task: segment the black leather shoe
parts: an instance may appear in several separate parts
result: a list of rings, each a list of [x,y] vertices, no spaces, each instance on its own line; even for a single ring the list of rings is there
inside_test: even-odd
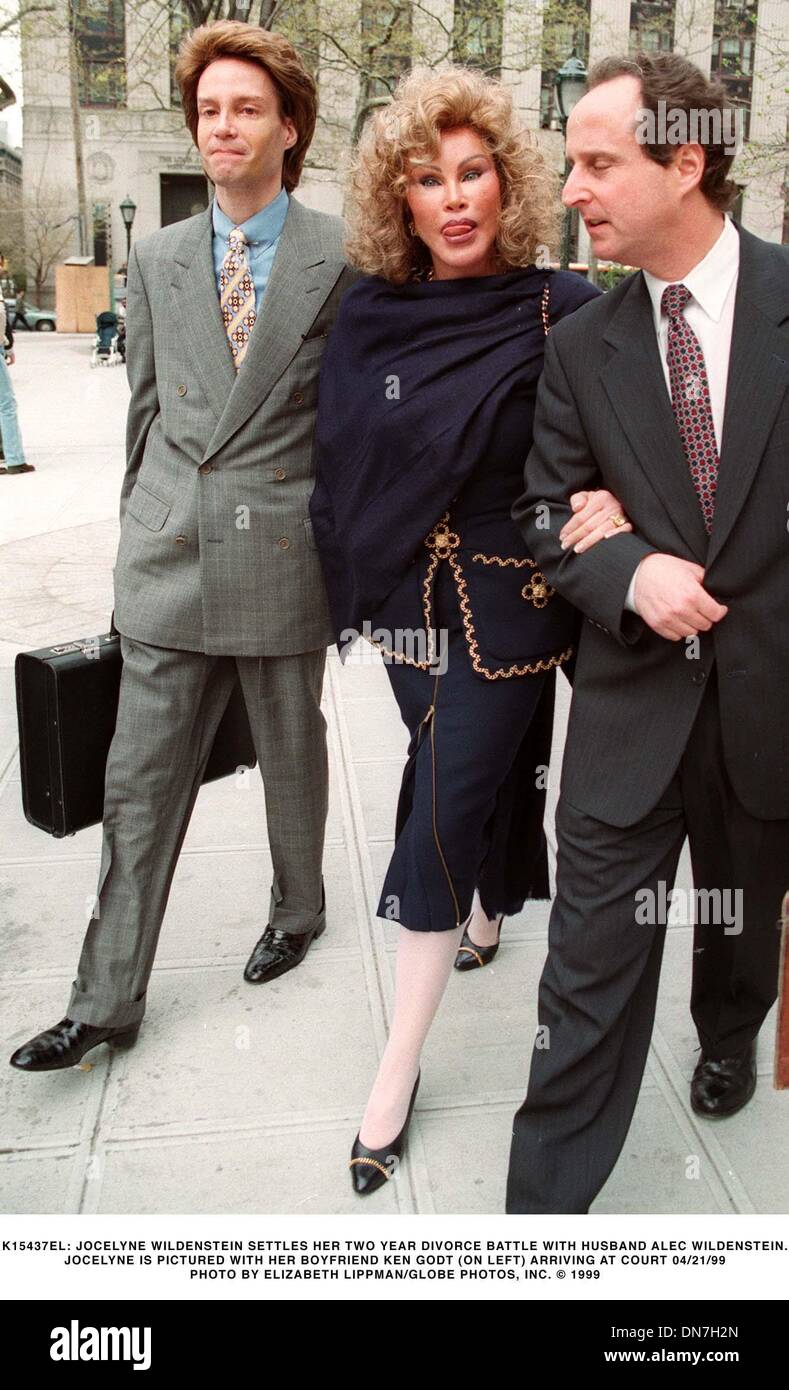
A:
[[[708,1118],[723,1118],[734,1114],[746,1105],[754,1093],[756,1085],[756,1048],[754,1042],[742,1053],[729,1058],[713,1060],[701,1055],[694,1072],[690,1090],[691,1106],[695,1114]]]
[[[275,979],[299,965],[304,959],[311,944],[322,935],[326,928],[325,909],[318,918],[314,927],[305,932],[297,934],[289,933],[268,926],[256,944],[244,970],[244,979],[251,983],[261,983]]]
[[[421,1077],[421,1069],[415,1081],[404,1125],[394,1140],[383,1149],[371,1149],[362,1144],[358,1132],[352,1148],[350,1163],[352,1185],[356,1194],[365,1195],[378,1189],[396,1173],[399,1160],[402,1155]]]
[[[66,1017],[50,1029],[46,1030],[22,1045],[10,1058],[10,1065],[28,1071],[48,1071],[68,1068],[77,1064],[88,1051],[106,1041],[112,1041],[115,1046],[132,1046],[136,1041],[141,1023],[114,1028],[98,1027],[77,1021],[73,1021]]]
[[[496,956],[500,942],[501,929],[504,918],[504,913],[499,916],[497,941],[491,946],[481,946],[474,942],[470,936],[467,927],[464,932],[455,961],[455,969],[462,971],[467,971],[479,968],[490,963]]]

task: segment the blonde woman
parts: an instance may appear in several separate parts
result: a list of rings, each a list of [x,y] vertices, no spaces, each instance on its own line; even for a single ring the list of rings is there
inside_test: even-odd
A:
[[[555,670],[572,662],[580,616],[547,585],[510,517],[511,504],[522,491],[537,387],[549,325],[597,294],[580,276],[538,268],[556,235],[557,182],[515,115],[507,87],[470,69],[415,70],[402,81],[391,105],[374,115],[362,136],[351,178],[347,256],[365,275],[346,293],[322,363],[317,430],[318,480],[310,509],[341,652],[359,632],[378,644],[411,741],[398,808],[395,847],[382,889],[379,914],[400,922],[394,1008],[390,1035],[351,1156],[353,1186],[369,1194],[391,1177],[402,1150],[419,1080],[420,1052],[452,968],[484,965],[495,953],[503,914],[517,913],[529,896],[548,896],[541,769],[549,761]],[[589,493],[575,503],[584,547],[626,526],[610,493]]]

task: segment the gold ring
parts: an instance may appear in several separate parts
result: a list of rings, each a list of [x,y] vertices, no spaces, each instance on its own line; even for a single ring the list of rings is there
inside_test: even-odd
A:
[[[609,519],[616,528],[626,524],[626,518],[620,513],[610,515]]]

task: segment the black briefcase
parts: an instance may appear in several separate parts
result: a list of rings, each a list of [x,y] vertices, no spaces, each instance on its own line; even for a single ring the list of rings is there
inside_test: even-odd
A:
[[[59,839],[102,820],[106,763],[116,721],[122,665],[120,638],[115,632],[17,655],[15,669],[23,808],[28,821]],[[204,783],[232,774],[240,767],[254,767],[256,758],[241,686],[237,682],[217,733],[204,778]]]

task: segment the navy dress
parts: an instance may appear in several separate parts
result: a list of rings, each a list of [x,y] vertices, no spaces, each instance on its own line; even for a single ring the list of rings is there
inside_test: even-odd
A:
[[[393,692],[410,737],[395,826],[395,846],[381,892],[378,914],[414,930],[451,930],[469,916],[475,887],[487,916],[517,913],[528,897],[548,897],[547,849],[542,825],[551,742],[556,668],[572,663],[580,616],[547,584],[509,513],[521,493],[546,330],[551,322],[596,292],[577,276],[535,270],[503,276],[481,279],[444,281],[415,287],[432,293],[414,325],[429,339],[431,323],[474,324],[481,307],[490,317],[498,349],[503,325],[517,312],[517,329],[492,378],[474,370],[469,346],[456,348],[459,398],[453,415],[470,418],[448,451],[444,495],[437,471],[434,515],[422,516],[421,538],[399,565],[399,575],[382,598],[376,597],[377,572],[367,573],[357,556],[375,553],[363,530],[372,524],[386,469],[382,450],[360,490],[358,466],[353,476],[354,509],[343,510],[342,467],[338,465],[337,408],[329,428],[322,413],[338,402],[331,355],[321,374],[318,423],[318,479],[311,512],[341,650],[357,630],[382,651]],[[387,448],[396,462],[399,449],[407,479],[408,457],[424,418],[413,409],[387,413]],[[418,524],[411,514],[398,526],[396,487],[387,492],[393,534]],[[476,433],[477,444],[459,477],[455,455]],[[491,400],[495,379],[495,405],[480,440],[480,417]],[[350,594],[375,595],[352,612]],[[388,565],[389,547],[381,535],[381,567]],[[365,325],[356,306],[349,316],[358,330]],[[426,486],[421,475],[411,493]]]

